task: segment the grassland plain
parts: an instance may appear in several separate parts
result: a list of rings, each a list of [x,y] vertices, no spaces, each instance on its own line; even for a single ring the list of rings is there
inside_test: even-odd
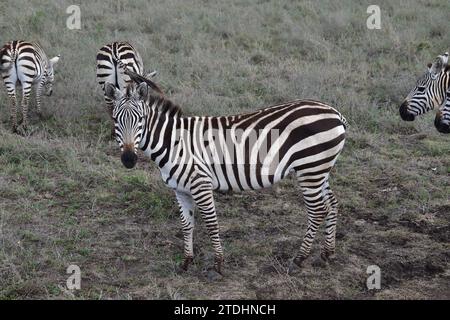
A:
[[[450,47],[450,1],[280,1],[276,0],[234,1],[79,1],[81,10],[81,30],[69,30],[66,25],[68,1],[3,0],[0,5],[0,42],[15,39],[39,40],[49,55],[61,54],[53,97],[44,99],[44,120],[31,119],[32,131],[25,137],[10,134],[9,103],[3,87],[0,93],[0,299],[169,299],[190,298],[335,299],[350,298],[373,299],[450,298],[450,137],[437,133],[432,124],[434,115],[430,114],[412,123],[402,122],[398,114],[398,106],[428,62]],[[141,53],[147,68],[159,70],[158,80],[167,93],[189,115],[217,115],[238,113],[297,98],[311,98],[334,104],[350,122],[347,143],[332,175],[331,183],[340,202],[336,261],[327,267],[318,263],[319,242],[324,238],[319,235],[311,258],[296,276],[287,276],[285,269],[301,242],[307,219],[297,184],[289,178],[274,188],[258,192],[216,195],[226,261],[226,276],[218,282],[210,282],[204,270],[212,264],[212,249],[203,224],[198,220],[195,236],[196,261],[186,274],[176,274],[176,266],[181,261],[182,239],[175,198],[160,180],[157,167],[142,158],[135,170],[127,170],[121,165],[117,147],[109,138],[109,120],[103,106],[103,97],[95,79],[95,53],[103,44],[114,40],[130,40]],[[65,289],[66,269],[69,264],[79,264],[82,274],[81,290],[72,292]],[[366,288],[367,266],[376,264],[382,269],[381,290],[370,291]],[[366,28],[367,6],[375,3],[381,7],[381,31]]]

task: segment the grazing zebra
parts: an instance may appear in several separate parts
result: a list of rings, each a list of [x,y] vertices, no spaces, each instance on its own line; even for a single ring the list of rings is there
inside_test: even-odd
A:
[[[28,121],[27,115],[29,98],[33,84],[37,84],[36,91],[37,113],[41,115],[41,95],[44,88],[47,96],[51,96],[54,79],[54,66],[61,59],[59,55],[52,58],[48,59],[44,51],[39,44],[25,41],[12,41],[5,44],[0,51],[0,70],[9,96],[12,102],[11,114],[12,128],[13,132],[17,132],[16,84],[22,85],[22,126],[25,131],[27,129]]]
[[[136,49],[129,42],[114,42],[104,46],[98,51],[96,59],[97,61],[97,69],[96,73],[98,82],[104,91],[104,84],[107,82],[112,83],[120,90],[125,90],[126,86],[132,82],[129,76],[123,73],[123,69],[117,68],[118,63],[121,62],[132,69],[136,73],[140,75],[144,75],[144,70],[142,58]],[[112,115],[113,102],[105,95],[104,96],[107,108],[109,114]],[[149,77],[153,77],[156,73],[155,71],[146,76]],[[111,135],[114,136],[114,125],[112,125]]]
[[[223,252],[219,235],[219,230],[212,190],[238,190],[261,189],[272,185],[293,172],[298,179],[308,213],[308,227],[298,253],[293,262],[299,266],[308,255],[317,230],[324,220],[326,227],[326,239],[321,258],[326,260],[334,252],[338,203],[328,183],[329,174],[344,145],[346,128],[344,119],[339,112],[326,104],[310,100],[298,100],[270,107],[246,114],[216,117],[183,117],[180,108],[163,96],[150,94],[148,85],[151,81],[126,70],[140,84],[129,86],[124,94],[111,83],[105,83],[105,94],[116,103],[113,112],[117,141],[122,151],[121,160],[125,167],[133,168],[137,161],[136,150],[140,149],[158,165],[163,180],[170,188],[174,189],[179,206],[184,238],[184,261],[181,267],[186,271],[193,258],[194,207],[197,207],[206,225],[215,253],[215,270],[220,273],[223,261]]]
[[[409,94],[401,105],[399,111],[402,119],[406,121],[413,121],[415,117],[425,113],[433,109],[438,108],[435,120],[435,125],[438,131],[442,133],[450,133],[450,66],[448,62],[449,55],[447,51],[444,55],[438,56],[433,64],[428,64],[428,70],[418,79],[414,88]]]

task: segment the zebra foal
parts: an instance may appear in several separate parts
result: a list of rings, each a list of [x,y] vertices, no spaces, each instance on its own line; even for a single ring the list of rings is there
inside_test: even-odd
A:
[[[325,244],[321,255],[325,260],[334,253],[338,203],[329,185],[328,179],[331,170],[344,145],[346,126],[345,120],[338,111],[326,104],[310,100],[298,100],[239,115],[216,117],[184,117],[180,108],[166,98],[149,92],[150,81],[127,70],[134,80],[141,83],[122,92],[110,83],[105,83],[105,93],[114,103],[113,116],[117,141],[122,151],[121,162],[128,168],[133,168],[137,160],[136,150],[140,149],[158,165],[163,181],[174,190],[179,205],[184,239],[184,261],[181,267],[186,270],[194,257],[193,246],[194,208],[197,208],[206,225],[215,253],[215,270],[221,274],[223,261],[223,254],[213,194],[214,190],[242,190],[259,189],[271,186],[291,173],[296,174],[308,213],[308,227],[302,243],[293,261],[298,267],[309,254],[313,240],[320,225],[325,222]]]
[[[53,91],[54,73],[54,67],[60,59],[59,55],[49,59],[40,45],[37,43],[16,40],[6,43],[0,50],[0,72],[2,76],[9,96],[11,101],[11,115],[12,131],[16,133],[18,128],[17,117],[16,86],[18,85],[22,87],[22,127],[26,132],[28,124],[28,107],[29,99],[33,85],[36,85],[36,101],[38,114],[41,115],[41,96],[44,89],[47,96],[51,96]]]

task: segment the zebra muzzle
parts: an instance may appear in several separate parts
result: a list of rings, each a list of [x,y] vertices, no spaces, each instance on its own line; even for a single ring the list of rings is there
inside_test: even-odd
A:
[[[442,133],[446,134],[450,133],[450,122],[444,123],[442,116],[438,113],[435,119],[435,121],[434,123],[437,130]]]
[[[124,151],[121,156],[121,160],[124,166],[129,169],[133,168],[136,165],[137,161],[137,157],[136,153],[131,150],[127,149],[129,150],[124,150]]]
[[[408,102],[406,101],[402,103],[403,104],[399,107],[399,111],[401,118],[405,121],[413,121],[415,118],[415,116],[408,111]]]

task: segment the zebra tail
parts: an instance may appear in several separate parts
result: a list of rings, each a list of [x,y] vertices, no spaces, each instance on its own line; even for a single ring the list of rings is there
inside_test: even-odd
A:
[[[5,66],[2,64],[0,64],[0,70],[3,71],[7,71],[11,69],[15,64],[17,59],[17,51],[13,49],[11,51],[11,55],[9,63]],[[4,47],[0,49],[0,62],[3,58],[3,57],[6,53],[6,48]]]
[[[349,126],[349,124],[345,117],[341,114],[339,112],[339,116],[341,121],[343,125],[345,130],[347,130]]]

